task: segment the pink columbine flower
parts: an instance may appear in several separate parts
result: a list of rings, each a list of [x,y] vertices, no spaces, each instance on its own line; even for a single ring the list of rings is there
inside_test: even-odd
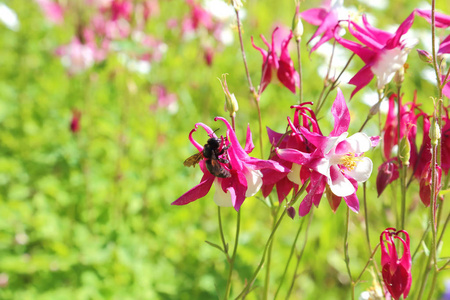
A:
[[[274,79],[272,73],[276,72],[276,78],[295,95],[296,88],[299,84],[299,75],[295,69],[288,50],[289,43],[293,36],[292,30],[286,36],[281,28],[276,27],[272,34],[272,42],[270,45],[262,34],[260,36],[264,43],[268,47],[267,51],[254,45],[253,36],[251,40],[253,47],[261,52],[263,60],[260,91],[260,95],[264,91],[268,84]]]
[[[35,0],[39,5],[43,11],[47,19],[56,24],[62,24],[64,20],[64,12],[62,6],[57,2],[50,0]]]
[[[332,112],[335,122],[334,128],[328,137],[321,134],[309,131],[305,128],[300,128],[301,133],[316,149],[311,154],[293,149],[278,149],[277,153],[280,158],[311,169],[310,183],[307,189],[308,193],[300,205],[299,210],[300,217],[308,214],[313,203],[318,206],[325,189],[329,189],[333,210],[336,210],[342,197],[349,207],[355,212],[359,212],[359,203],[356,193],[358,182],[364,182],[370,177],[373,166],[372,161],[368,158],[363,156],[365,152],[378,144],[378,137],[369,138],[365,133],[359,133],[349,136],[347,131],[350,123],[350,115],[342,93],[338,88],[338,93],[332,107]]]
[[[404,299],[408,296],[411,285],[412,278],[411,273],[411,266],[410,241],[408,233],[403,230],[398,231],[394,228],[387,228],[380,236],[382,274],[383,280],[387,289],[393,298],[397,300],[403,295]],[[395,239],[397,239],[401,242],[400,245],[404,247],[400,259],[395,243]],[[404,239],[398,236],[401,232],[404,236]]]
[[[200,184],[194,187],[171,204],[174,205],[184,205],[203,197],[208,193],[213,183],[216,188],[214,200],[217,205],[227,207],[232,206],[237,210],[239,210],[246,197],[251,197],[259,191],[265,179],[261,171],[267,168],[276,170],[283,173],[289,172],[288,169],[273,161],[253,158],[248,155],[254,149],[250,129],[247,130],[246,144],[243,149],[238,141],[233,129],[227,120],[218,116],[215,120],[220,120],[227,126],[227,137],[223,139],[225,147],[228,147],[225,154],[219,162],[224,169],[230,173],[229,177],[223,178],[217,177],[210,173],[206,167],[205,160],[201,160],[199,164],[203,174]],[[202,145],[195,141],[192,136],[199,126],[203,127],[207,133],[209,137],[216,137],[213,130],[203,123],[197,123],[189,136],[191,142],[199,152],[203,151]]]
[[[377,89],[381,89],[390,82],[395,74],[405,64],[409,51],[416,45],[418,41],[414,39],[406,39],[404,36],[413,24],[414,18],[414,13],[411,13],[398,28],[395,33],[391,33],[372,27],[368,22],[365,15],[362,17],[364,28],[352,21],[348,21],[349,25],[349,30],[354,37],[360,41],[363,45],[342,38],[335,34],[335,38],[341,45],[355,53],[364,61],[365,66],[348,82],[356,86],[355,90],[352,92],[351,97],[369,83],[376,74],[377,80]]]
[[[70,75],[78,74],[85,70],[89,68],[94,64],[95,60],[95,55],[96,49],[91,45],[81,43],[78,38],[74,38],[71,43],[60,47],[55,51],[57,55],[61,57],[61,62],[67,69]]]
[[[315,8],[309,9],[301,13],[300,16],[307,22],[313,25],[318,27],[316,31],[313,35],[308,42],[308,45],[315,37],[322,35],[319,41],[312,47],[311,52],[315,51],[319,47],[324,43],[334,37],[335,28],[339,28],[339,19],[349,17],[342,14],[344,13],[343,6],[343,0],[327,0],[321,8]]]
[[[70,129],[72,133],[76,134],[80,130],[81,126],[81,117],[82,115],[80,111],[75,109],[72,112],[72,118],[70,124]]]

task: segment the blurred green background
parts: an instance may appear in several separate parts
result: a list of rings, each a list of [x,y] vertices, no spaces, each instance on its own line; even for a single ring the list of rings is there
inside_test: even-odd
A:
[[[71,41],[77,30],[75,24],[80,12],[66,10],[63,24],[54,24],[47,19],[36,2],[28,0],[0,0],[17,14],[21,26],[13,30],[0,22],[0,299],[218,299],[224,294],[228,268],[224,255],[204,241],[220,243],[216,208],[211,194],[186,206],[170,206],[172,202],[200,181],[202,173],[197,169],[183,167],[183,161],[197,150],[189,143],[188,135],[195,123],[202,122],[215,129],[214,116],[228,116],[223,110],[224,96],[217,77],[228,72],[228,86],[238,99],[240,109],[237,115],[237,136],[244,142],[246,126],[250,123],[255,145],[259,145],[257,111],[250,98],[238,42],[236,24],[231,17],[222,22],[235,39],[228,45],[218,43],[203,31],[190,38],[182,37],[180,28],[184,18],[189,14],[189,7],[183,0],[159,1],[159,10],[149,18],[142,30],[167,45],[161,59],[153,61],[149,73],[140,73],[133,70],[129,58],[147,51],[130,38],[116,42],[106,59],[77,74],[68,74],[54,50]],[[308,241],[292,295],[292,299],[349,299],[350,285],[344,260],[345,204],[334,215],[324,198],[312,219]],[[270,210],[259,193],[245,201],[241,209],[242,223],[232,294],[237,295],[258,264],[273,222]],[[253,85],[260,81],[261,55],[251,47],[250,36],[254,36],[256,45],[263,45],[258,35],[262,33],[269,39],[275,24],[290,26],[295,9],[295,1],[263,1],[247,0],[244,4],[244,41]],[[395,212],[391,208],[391,200],[397,197],[399,188],[394,184],[378,199],[375,190],[376,169],[382,161],[380,147],[367,154],[374,162],[374,173],[367,184],[371,241],[374,246],[384,228],[395,226]],[[411,249],[419,249],[413,265],[413,293],[426,260],[427,248],[418,244],[427,224],[428,211],[419,201],[417,183],[408,190],[407,228],[411,236]],[[280,132],[285,131],[287,115],[293,117],[289,106],[295,104],[298,97],[282,86],[270,84],[261,98],[262,124]],[[370,7],[366,2],[349,1],[344,4],[372,16],[376,27],[394,30],[422,2],[406,1],[387,1],[386,7]],[[278,286],[294,237],[302,220],[297,218],[283,220],[273,243],[270,298]],[[409,65],[404,88],[406,100],[411,102],[415,88],[426,112],[432,113],[432,96],[437,96],[433,84],[423,79],[422,71],[429,68],[413,50],[408,60]],[[349,243],[351,267],[354,278],[362,270],[369,256],[364,230],[364,213],[351,214]],[[318,99],[324,81],[317,71],[329,62],[320,53],[311,54],[303,47],[304,99],[310,102]],[[359,129],[370,107],[365,101],[376,101],[373,81],[366,91],[358,93],[349,104],[352,117],[350,134]],[[231,208],[222,210],[227,242],[233,244],[236,212]],[[336,92],[332,92],[319,117],[322,130],[327,134],[332,128],[330,107]],[[172,107],[159,105],[156,89],[161,86],[177,98]],[[429,24],[417,18],[413,28],[426,49]],[[81,111],[80,130],[74,134],[69,128],[73,110]],[[372,278],[368,271],[356,288],[357,295],[372,286]],[[206,65],[202,48],[211,44],[215,47],[212,65]],[[443,292],[445,278],[450,278],[447,270],[438,277],[436,298]],[[368,135],[379,135],[378,121],[374,118],[365,130]],[[291,281],[294,259],[279,298],[283,298]],[[306,22],[302,47],[316,29]],[[448,233],[440,257],[450,257]],[[355,58],[349,71],[354,74],[363,64]],[[341,87],[347,100],[353,88],[344,82]],[[257,288],[247,299],[259,299],[263,289]],[[319,2],[306,1],[301,10],[318,6]],[[264,268],[254,285],[261,288],[264,278]],[[200,130],[194,137],[200,142],[208,137]],[[264,134],[265,158],[269,152],[268,137]],[[87,5],[83,16],[94,14],[93,9]],[[450,14],[443,1],[438,1],[444,12]],[[304,228],[297,247],[302,248]],[[252,156],[261,157],[257,146]],[[177,25],[173,27],[166,25],[174,19]],[[362,188],[357,192],[362,203]],[[59,2],[68,6],[70,0]],[[443,216],[450,210],[445,206]]]

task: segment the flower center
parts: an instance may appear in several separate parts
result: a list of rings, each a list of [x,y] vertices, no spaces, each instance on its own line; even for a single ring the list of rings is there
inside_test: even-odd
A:
[[[359,157],[355,157],[355,154],[353,153],[349,153],[347,154],[342,156],[340,160],[340,164],[344,166],[347,170],[351,171],[354,170],[357,165],[357,162],[361,161],[361,158]]]

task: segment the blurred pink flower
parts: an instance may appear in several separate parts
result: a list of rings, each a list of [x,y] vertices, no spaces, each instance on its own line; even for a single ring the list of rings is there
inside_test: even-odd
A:
[[[157,103],[151,105],[150,108],[151,110],[155,110],[158,108],[164,108],[168,110],[169,112],[174,113],[178,110],[177,99],[177,95],[174,93],[169,93],[166,88],[162,85],[157,85],[152,88],[152,93],[156,94],[157,99]]]
[[[329,0],[325,1],[321,8],[315,8],[309,9],[301,13],[300,16],[307,22],[313,25],[318,27],[316,31],[310,39],[309,38],[308,44],[314,39],[318,36],[322,35],[319,41],[312,47],[311,52],[315,51],[319,47],[324,43],[334,37],[334,32],[339,25],[339,15],[342,15],[343,5],[343,0]]]
[[[69,44],[60,47],[56,49],[55,53],[61,57],[61,62],[67,69],[70,75],[77,74],[93,66],[95,59],[95,55],[96,49],[91,45],[81,43],[78,38],[74,38]]]
[[[307,153],[293,149],[277,149],[278,156],[283,159],[311,169],[310,184],[307,189],[308,193],[300,205],[299,210],[300,216],[304,216],[309,213],[313,202],[317,207],[326,188],[330,190],[330,196],[335,197],[330,200],[333,210],[336,210],[340,198],[344,198],[349,208],[356,212],[359,212],[359,203],[356,193],[358,182],[364,182],[370,177],[373,166],[372,161],[368,158],[363,156],[365,152],[369,150],[378,143],[378,138],[370,138],[364,133],[357,133],[349,137],[347,132],[350,121],[350,115],[342,93],[338,88],[338,93],[332,107],[332,112],[335,122],[333,131],[328,136],[324,136],[320,133],[312,132],[303,127],[300,128],[301,135],[317,148],[311,153]]]
[[[217,162],[229,173],[229,177],[217,177],[209,172],[203,158],[199,163],[203,176],[200,183],[172,203],[172,205],[184,205],[203,197],[208,193],[213,183],[217,186],[214,198],[215,203],[219,206],[223,206],[228,207],[232,206],[237,210],[239,210],[246,197],[252,197],[261,187],[264,180],[261,170],[268,168],[276,170],[280,172],[286,173],[290,171],[274,161],[257,159],[247,155],[254,149],[250,129],[247,129],[246,145],[243,149],[238,141],[233,129],[226,119],[218,117],[214,120],[220,120],[227,126],[227,137],[222,139],[224,145],[227,149]],[[200,126],[204,128],[210,138],[217,138],[212,129],[203,123],[197,123],[194,129],[190,132],[189,139],[199,152],[203,152],[203,147],[193,139],[192,135],[197,129]]]
[[[64,20],[64,12],[62,6],[58,3],[54,1],[50,0],[35,0],[39,5],[43,11],[48,20],[56,24],[62,24]]]
[[[276,78],[295,95],[296,88],[299,84],[299,75],[295,69],[288,50],[289,43],[293,35],[292,30],[285,34],[280,27],[276,27],[272,34],[272,44],[269,44],[263,35],[259,35],[268,49],[267,51],[254,45],[253,36],[251,40],[253,47],[260,52],[263,58],[261,80],[260,93],[262,93],[270,82]],[[271,76],[273,72],[276,72],[276,77]]]
[[[412,281],[411,270],[412,260],[411,262],[410,241],[408,233],[403,230],[398,231],[394,228],[387,228],[380,236],[382,274],[383,280],[387,289],[392,297],[397,300],[403,295],[404,299],[408,296]],[[401,257],[399,259],[399,254],[395,245],[395,239],[398,239],[403,249]],[[399,237],[400,232],[404,235],[405,239]]]
[[[362,45],[352,41],[344,39],[335,34],[336,41],[346,48],[352,51],[364,61],[365,66],[348,82],[356,86],[355,90],[352,92],[351,97],[369,83],[376,74],[377,80],[377,89],[381,89],[390,82],[395,74],[405,63],[409,52],[419,41],[411,39],[405,39],[404,36],[413,24],[414,18],[414,12],[407,17],[394,34],[372,27],[368,22],[364,14],[363,19],[364,28],[352,21],[348,21],[349,25],[348,27],[351,34],[363,44]]]

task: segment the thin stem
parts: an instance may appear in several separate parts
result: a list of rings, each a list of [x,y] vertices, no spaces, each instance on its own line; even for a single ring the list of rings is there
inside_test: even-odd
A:
[[[358,277],[354,282],[354,285],[356,285],[360,280],[365,271],[370,263],[373,259],[373,257],[375,254],[377,250],[380,245],[379,242],[374,249],[375,250],[371,251],[371,255],[365,266]]]
[[[230,262],[231,259],[228,253],[228,246],[225,240],[223,229],[221,215],[221,208],[222,207],[218,206],[218,215],[219,231],[223,247],[224,252],[226,256],[228,262]]]
[[[239,238],[240,228],[240,209],[237,213],[237,219],[236,228],[235,241],[232,255],[230,260],[229,261],[229,270],[227,282],[226,291],[224,299],[227,300],[229,296],[231,288],[231,284],[232,274],[234,267],[235,260],[236,256]]]
[[[257,106],[258,117],[259,125],[259,133],[260,151],[260,156],[261,158],[265,157],[263,155],[264,152],[263,151],[262,128],[262,119],[261,112],[260,108],[259,101],[255,101]]]
[[[291,248],[291,249],[283,274],[280,280],[278,281],[280,282],[278,287],[274,296],[274,299],[276,299],[280,291],[285,278],[287,273],[288,267],[289,269],[290,262],[293,256],[294,252],[296,248],[296,244],[301,231],[304,223],[305,218],[302,218],[302,220],[298,229],[292,245]]]
[[[239,14],[239,10],[235,9],[236,16],[237,22],[238,30],[240,45],[241,53],[242,55],[245,68],[247,80],[248,82],[250,93],[254,94],[254,87],[253,87],[249,71],[245,53],[243,41],[242,34],[241,24]]]
[[[348,273],[350,280],[353,286],[353,281],[350,268],[350,260],[348,250],[348,239],[350,214],[349,211],[350,211],[349,207],[347,207],[346,226],[345,224],[346,229],[344,239],[344,243],[345,261]],[[352,287],[352,300],[354,300],[355,295],[354,294],[354,290]]]
[[[445,231],[450,219],[450,212],[447,216],[447,217],[444,223],[440,237],[439,237],[437,245],[438,245],[438,247],[441,242]]]
[[[271,258],[273,245],[273,241],[271,241],[269,247],[267,256],[266,271],[266,275],[265,279],[264,288],[263,299],[268,299],[269,286],[270,282],[270,274]],[[277,208],[276,212],[272,206],[272,212],[273,222],[272,231],[274,230],[275,222],[276,219],[279,211],[281,208],[281,204],[278,209]]]
[[[365,224],[365,230],[367,242],[368,243],[369,253],[372,252],[372,249],[370,241],[369,226],[367,209],[366,192],[366,182],[364,182],[363,185],[363,198],[364,206]]]
[[[286,297],[287,300],[290,297],[290,293],[291,294],[296,280],[298,276],[297,273],[299,265],[304,253],[304,251],[306,247],[308,236],[309,229],[313,218],[313,210],[311,210],[308,223],[306,228],[305,231],[305,236],[303,245],[299,255],[298,254],[296,265],[290,287]]]
[[[433,274],[430,290],[428,296],[428,300],[432,299],[432,297],[434,293],[436,285],[437,276],[438,272],[439,271],[435,269],[434,271],[433,269]]]
[[[430,228],[430,224],[428,224],[427,227],[424,232],[413,254],[411,259],[412,259],[413,262],[414,260],[414,259],[416,255],[418,252],[418,251],[421,247],[422,243],[424,240]]]
[[[302,77],[301,58],[301,47],[300,43],[301,41],[299,38],[297,41],[296,39],[297,51],[298,66],[299,82],[299,104],[301,104],[303,100],[303,94],[302,81]]]
[[[265,261],[265,258],[270,244],[280,224],[287,212],[287,208],[286,210],[285,208],[282,214],[276,223],[265,245],[261,260],[253,274],[247,284],[241,292],[235,299],[239,299],[245,297],[250,291],[250,290],[254,283]],[[309,180],[307,180],[303,185],[302,187],[290,202],[289,202],[287,207],[288,207],[293,204],[304,191],[309,182]]]

